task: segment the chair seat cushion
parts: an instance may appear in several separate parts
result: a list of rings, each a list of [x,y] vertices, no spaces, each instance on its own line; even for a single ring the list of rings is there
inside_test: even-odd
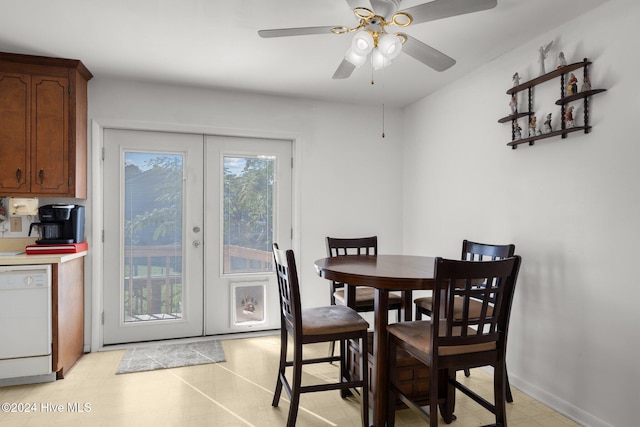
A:
[[[426,356],[431,355],[431,330],[430,321],[414,321],[412,322],[404,322],[392,324],[387,327],[389,333],[393,335],[420,351]],[[439,346],[438,354],[443,356],[496,350],[496,342],[488,342],[486,343],[452,346]],[[468,328],[468,335],[475,335],[476,331],[472,328]],[[460,328],[454,328],[455,335],[460,335]],[[445,325],[443,324],[440,329],[444,329]]]
[[[482,307],[482,302],[474,299],[470,299],[469,316],[471,318],[475,318],[479,317]],[[429,297],[424,297],[415,299],[414,302],[416,305],[425,309],[430,313],[432,312],[432,296],[427,296]],[[454,300],[454,318],[459,319],[462,317],[463,299],[457,296]],[[487,314],[492,316],[493,310],[493,306],[489,305],[487,308]]]
[[[356,307],[369,306],[373,307],[375,295],[375,288],[364,286],[358,286],[356,289]],[[345,305],[345,291],[343,287],[334,291],[334,297],[339,304]],[[392,307],[398,306],[402,304],[402,298],[394,293],[389,293],[389,306]]]
[[[369,326],[368,322],[361,317],[356,311],[343,305],[332,305],[334,306],[316,307],[301,310],[303,335],[315,335],[344,333],[367,330]]]

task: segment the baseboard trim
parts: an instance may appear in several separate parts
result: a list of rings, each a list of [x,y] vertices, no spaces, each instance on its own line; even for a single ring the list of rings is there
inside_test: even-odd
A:
[[[540,402],[584,427],[614,427],[614,426],[574,405],[525,381],[509,372],[509,382],[515,388]],[[481,368],[492,375],[493,373],[493,368]]]

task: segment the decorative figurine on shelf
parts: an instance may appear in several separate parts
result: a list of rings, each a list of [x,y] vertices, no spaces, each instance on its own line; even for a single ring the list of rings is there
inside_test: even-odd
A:
[[[591,90],[591,86],[590,81],[588,76],[585,76],[581,90],[582,92],[586,91]]]
[[[514,93],[511,97],[509,104],[512,114],[516,114],[517,112],[517,99],[515,94]]]
[[[576,77],[572,72],[570,76],[567,86],[567,95],[573,95],[577,93],[578,92],[577,87],[577,83],[578,81]]]
[[[560,52],[559,55],[558,60],[558,64],[557,68],[559,69],[566,66],[567,65],[567,61],[566,60],[563,52]]]
[[[521,132],[522,130],[517,121],[514,121],[513,124],[513,132],[514,140],[520,140],[522,135],[521,136]]]
[[[565,120],[566,128],[573,128],[575,124],[574,121],[573,112],[574,108],[575,107],[571,106],[566,110],[565,115]]]
[[[546,73],[545,69],[545,65],[544,62],[547,57],[548,54],[553,43],[553,41],[550,42],[550,43],[545,46],[541,46],[538,51],[539,51],[540,73],[540,75],[544,75]]]
[[[528,128],[529,126],[528,136],[531,137],[535,136],[538,132],[536,130],[537,118],[534,114],[530,119]]]
[[[514,87],[519,86],[520,84],[520,78],[518,72],[517,72],[512,76],[513,86]]]
[[[552,119],[552,113],[549,113],[544,123],[544,127],[545,133],[550,133],[553,131],[551,123]]]

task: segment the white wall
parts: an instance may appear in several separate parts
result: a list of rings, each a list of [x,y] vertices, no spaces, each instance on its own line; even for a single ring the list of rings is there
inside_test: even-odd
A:
[[[638,29],[640,6],[632,0],[613,0],[596,10],[580,17],[481,68],[471,75],[405,109],[404,194],[404,252],[458,257],[462,239],[499,243],[513,242],[523,261],[512,313],[507,367],[513,384],[587,426],[639,426],[637,405],[640,394],[640,370],[637,363],[640,352],[640,335],[635,318],[640,291],[636,269],[637,242],[640,238],[640,192],[636,187],[640,180],[638,130],[638,79],[640,39]],[[565,140],[558,137],[537,141],[534,146],[520,145],[515,151],[505,145],[511,138],[510,124],[498,124],[496,120],[509,114],[507,89],[516,70],[523,77],[522,82],[538,76],[537,48],[553,39],[555,44],[547,62],[547,71],[555,66],[558,52],[563,50],[570,64],[587,57],[594,62],[590,69],[593,88],[608,88],[607,92],[591,97],[591,134],[571,133]],[[548,112],[553,112],[557,130],[560,108],[552,103],[559,97],[559,79],[535,88],[535,103],[540,125]],[[520,98],[521,112],[527,100]],[[575,73],[582,83],[581,70]],[[520,126],[527,131],[523,118]]]
[[[295,141],[296,160],[295,171],[295,247],[302,288],[303,305],[329,304],[329,286],[327,281],[318,277],[313,266],[314,260],[325,256],[325,236],[345,237],[377,234],[384,252],[400,252],[402,247],[401,214],[401,147],[402,135],[400,110],[387,108],[385,126],[386,138],[381,139],[380,105],[369,108],[286,98],[281,98],[103,78],[99,76],[89,82],[89,117],[97,127],[113,124],[153,129],[273,138],[291,139]],[[101,211],[99,194],[94,190],[87,201],[88,213],[87,232],[90,236],[94,229],[90,219],[94,210]],[[96,342],[97,325],[87,329],[87,342],[93,342],[93,348],[101,344]],[[100,247],[93,245],[88,264],[100,255]],[[91,180],[97,178],[99,164],[93,156],[94,167],[90,172]],[[91,301],[96,284],[88,283],[87,300]],[[95,299],[92,311],[97,312],[101,307]],[[97,319],[96,313],[87,312],[87,319]],[[92,151],[100,140],[94,136]],[[93,329],[94,337],[90,336],[89,329]],[[87,278],[93,274],[89,268]]]
[[[595,426],[637,426],[634,406],[640,393],[640,371],[636,365],[640,337],[632,317],[640,292],[630,260],[639,229],[640,193],[633,187],[640,177],[636,164],[640,148],[636,140],[638,46],[637,25],[640,8],[633,0],[612,0],[604,6],[496,60],[466,78],[409,107],[403,113],[387,110],[386,139],[380,139],[379,105],[370,108],[110,79],[97,76],[89,84],[89,117],[99,124],[119,122],[155,128],[295,139],[299,162],[296,171],[296,240],[305,304],[310,305],[328,301],[327,284],[314,273],[312,261],[324,255],[324,236],[378,234],[382,253],[400,252],[458,257],[462,238],[490,242],[513,242],[524,259],[513,310],[508,359],[509,371],[513,384],[585,424]],[[508,97],[505,93],[516,70],[527,80],[537,72],[537,47],[553,39],[556,47],[546,64],[553,65],[560,49],[572,63],[586,57],[594,61],[591,74],[593,86],[607,88],[608,92],[593,97],[591,105],[593,131],[544,140],[512,150],[505,145],[510,138],[509,126],[496,120],[508,114]],[[535,96],[543,114],[554,111],[546,99],[555,97],[556,88],[539,87]],[[101,208],[93,193],[87,202],[88,210]]]

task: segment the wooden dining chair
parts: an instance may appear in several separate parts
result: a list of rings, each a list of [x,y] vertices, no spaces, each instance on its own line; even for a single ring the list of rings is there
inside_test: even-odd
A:
[[[515,252],[515,245],[511,244],[499,245],[474,242],[467,240],[463,240],[461,259],[470,261],[489,260],[495,260],[507,258],[513,256]],[[414,300],[416,311],[416,320],[422,320],[422,315],[431,316],[432,296],[418,298]],[[470,300],[471,308],[471,313],[477,313],[481,308],[479,301]],[[454,301],[454,313],[460,313],[462,309],[462,300],[458,299]],[[512,392],[507,378],[507,402],[513,402]],[[464,373],[467,377],[471,374],[467,368]],[[490,305],[488,310],[492,310],[492,305]]]
[[[377,241],[377,235],[372,237],[350,238],[342,238],[326,237],[327,255],[333,257],[351,255],[377,255],[378,250]],[[373,312],[375,308],[374,302],[375,292],[374,288],[366,286],[358,286],[355,290],[355,310],[360,313],[365,312]],[[331,281],[330,292],[330,297],[331,305],[346,305],[346,299],[344,283]],[[394,293],[389,293],[389,310],[397,310],[397,321],[401,320],[402,298]],[[330,355],[334,355],[335,345],[333,342],[330,347]]]
[[[367,330],[369,325],[355,310],[341,305],[307,308],[302,310],[297,270],[293,250],[280,250],[274,242],[273,247],[274,261],[278,284],[281,309],[281,348],[277,382],[271,406],[278,407],[283,386],[291,400],[287,422],[287,427],[295,427],[301,393],[317,392],[331,390],[339,390],[344,391],[361,387],[362,423],[363,427],[369,427],[368,368],[367,355],[368,337]],[[335,382],[309,385],[301,385],[303,365],[332,362],[340,361],[339,381]],[[303,356],[303,345],[307,344],[339,341],[343,350],[340,356],[332,356],[308,359]],[[345,361],[347,344],[349,340],[359,341],[359,349],[362,359],[359,379],[350,380]],[[289,335],[292,339],[293,351],[293,360],[288,360],[288,347]],[[288,381],[285,370],[288,366],[293,368],[292,380]]]
[[[437,409],[439,405],[445,419],[451,419],[454,405],[455,390],[458,389],[495,415],[496,425],[507,427],[506,408],[506,368],[505,359],[508,327],[514,291],[521,261],[519,255],[500,260],[486,261],[449,260],[438,257],[435,262],[435,280],[432,304],[432,315],[429,320],[397,323],[388,326],[389,342],[389,377],[390,381],[387,426],[394,426],[396,401],[399,395],[402,401],[429,421],[430,427],[438,427]],[[396,353],[400,347],[429,367],[429,402],[427,413],[400,391],[397,385]],[[494,370],[494,403],[490,402],[456,380],[456,371],[491,365]],[[444,380],[448,382],[446,392],[442,394],[443,369],[445,373]],[[472,300],[480,303],[480,311],[473,309]],[[455,312],[456,301],[461,305],[460,313]],[[484,282],[485,286],[476,286],[479,281]]]

